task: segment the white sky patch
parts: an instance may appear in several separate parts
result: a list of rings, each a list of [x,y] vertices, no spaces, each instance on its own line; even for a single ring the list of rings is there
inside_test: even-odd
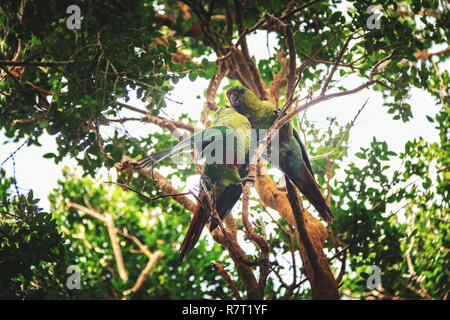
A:
[[[386,141],[390,150],[401,153],[406,142],[415,138],[422,137],[428,142],[439,141],[438,133],[433,124],[427,122],[426,115],[433,116],[441,108],[426,90],[411,88],[407,101],[411,106],[414,118],[405,124],[399,120],[393,120],[383,105],[381,93],[366,89],[355,94],[334,99],[315,105],[306,111],[307,119],[315,124],[317,128],[327,129],[328,125],[327,117],[334,117],[342,125],[351,121],[368,98],[368,103],[350,132],[349,147],[349,155],[334,178],[338,180],[344,178],[345,163],[362,161],[353,155],[362,147],[368,147],[374,136],[380,141]],[[47,196],[57,185],[57,180],[62,178],[61,170],[66,165],[75,170],[81,176],[81,169],[76,167],[75,159],[67,157],[63,162],[57,165],[51,160],[42,157],[45,153],[57,151],[55,137],[45,134],[38,138],[43,147],[25,146],[14,155],[15,174],[20,192],[26,193],[32,188],[35,196],[41,199],[40,205],[46,212],[50,209]],[[173,120],[177,119],[184,113],[194,120],[200,120],[200,112],[206,102],[204,94],[209,82],[208,80],[199,78],[193,83],[187,77],[180,80],[168,97],[175,101],[165,100],[167,106],[161,116]],[[258,30],[247,38],[250,54],[258,60],[268,58],[275,53],[275,48],[278,42],[276,34]],[[163,132],[158,126],[137,121],[123,123],[115,123],[110,127],[102,126],[101,132],[105,139],[113,136],[115,129],[134,138],[150,135],[155,132]],[[7,143],[3,130],[0,130],[0,162],[2,162],[23,143],[25,138],[16,143]],[[172,179],[173,185],[183,193],[198,187],[199,175],[188,178],[184,184],[178,176]],[[94,179],[98,181],[115,180],[115,170],[101,168]],[[347,88],[358,87],[364,80],[352,74],[338,84]],[[146,105],[131,93],[129,104],[144,110]],[[124,108],[116,118],[141,116]],[[13,166],[11,158],[3,166],[9,176],[13,176]],[[159,170],[163,176],[173,172],[174,168],[164,167]],[[391,162],[391,170],[397,169],[401,161],[397,159]],[[281,177],[281,172],[272,168],[271,173],[275,175],[277,182]],[[450,70],[448,61],[439,65],[440,70]],[[240,204],[233,209],[234,216],[239,217]],[[255,250],[251,244],[243,243],[245,249]],[[224,80],[219,88],[219,94],[228,81]],[[263,215],[265,221],[271,221],[267,215]],[[273,216],[278,217],[277,213],[272,210]],[[334,79],[340,79],[337,72]],[[258,196],[253,191],[252,196]],[[268,227],[268,233],[273,231]],[[282,264],[288,266],[287,261]],[[16,192],[12,187],[11,192]],[[188,196],[194,201],[194,197]]]

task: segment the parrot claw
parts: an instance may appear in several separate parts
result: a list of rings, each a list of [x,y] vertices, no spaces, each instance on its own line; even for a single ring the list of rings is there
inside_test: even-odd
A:
[[[252,187],[254,185],[255,181],[255,176],[247,176],[241,179],[241,183],[244,185],[246,182],[250,181],[252,183]]]

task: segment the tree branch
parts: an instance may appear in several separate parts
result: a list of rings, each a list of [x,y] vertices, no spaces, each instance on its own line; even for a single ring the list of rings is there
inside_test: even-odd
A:
[[[233,295],[236,300],[242,300],[242,298],[236,285],[233,281],[228,273],[225,269],[222,264],[216,262],[212,262],[212,263],[220,274],[221,274],[224,279],[227,283]]]
[[[332,79],[334,74],[337,69],[338,66],[341,61],[343,55],[347,49],[349,44],[352,39],[352,35],[350,35],[347,39],[337,57],[334,63],[331,71],[325,83],[322,88],[320,95],[324,95],[327,89],[329,84]]]
[[[55,61],[51,62],[41,61],[24,61],[4,60],[0,60],[0,65],[13,66],[23,66],[21,67],[27,66],[48,67],[63,66],[76,63],[72,60],[68,61]]]
[[[94,210],[75,203],[69,201],[65,208],[74,208],[83,212],[103,222],[107,228],[108,232],[111,242],[120,278],[125,282],[128,280],[127,272],[124,264],[119,242],[117,236],[116,229],[114,225],[114,221],[112,215],[107,213],[101,214]]]
[[[316,251],[307,229],[304,216],[305,210],[299,200],[296,188],[291,182],[289,178],[285,176],[287,191],[287,196],[292,209],[296,225],[297,232],[304,247],[306,252],[307,259],[311,265],[311,267],[308,278],[311,284],[312,295],[313,299],[327,299],[338,300],[339,298],[337,284],[330,269],[327,261],[322,252],[321,257],[319,257]]]
[[[196,129],[193,125],[185,123],[181,121],[174,121],[163,118],[159,116],[153,116],[148,113],[148,111],[140,109],[131,105],[117,101],[116,102],[117,104],[129,110],[137,112],[146,116],[139,118],[134,118],[112,119],[108,119],[108,121],[118,122],[122,123],[126,121],[139,121],[156,124],[162,128],[169,130],[171,132],[175,131],[177,128],[184,129],[188,131],[193,133]]]
[[[245,228],[250,239],[255,242],[261,251],[261,255],[259,259],[258,264],[260,268],[258,284],[258,299],[262,299],[264,295],[264,290],[266,283],[266,281],[270,271],[269,250],[269,245],[266,239],[256,233],[250,222],[248,218],[249,202],[249,194],[250,184],[246,183],[243,188],[242,209],[242,221]]]
[[[292,15],[314,4],[318,2],[322,1],[324,0],[314,0],[307,3],[293,9],[289,12],[280,17],[280,20],[284,20],[288,18]]]
[[[105,224],[108,230],[108,233],[110,237],[117,266],[120,278],[125,282],[128,280],[128,275],[125,267],[121,250],[114,223],[113,216],[107,213],[104,213],[105,220]]]
[[[162,251],[157,251],[150,256],[147,264],[140,274],[135,284],[132,288],[127,290],[122,293],[125,295],[129,295],[129,294],[137,292],[141,287],[152,271],[153,268],[156,263],[163,255]]]
[[[130,235],[126,229],[123,231],[117,231],[122,235],[127,238],[133,241],[137,245],[141,252],[145,254],[149,259],[147,264],[140,274],[135,284],[132,288],[125,291],[123,293],[124,296],[137,292],[142,286],[145,281],[148,277],[157,261],[165,255],[159,250],[153,253],[149,250],[147,246],[142,244],[134,235]]]
[[[180,192],[174,188],[169,180],[163,176],[158,172],[152,168],[141,168],[137,169],[137,161],[125,155],[124,154],[120,163],[116,163],[115,167],[119,172],[123,172],[130,175],[133,170],[135,170],[146,176],[154,181],[156,188],[160,190],[165,194],[170,195],[178,195],[173,199],[177,202],[190,212],[194,212],[196,206],[195,203],[185,196],[179,196]]]

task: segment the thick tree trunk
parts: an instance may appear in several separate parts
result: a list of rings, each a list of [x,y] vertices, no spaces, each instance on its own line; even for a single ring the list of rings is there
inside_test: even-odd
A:
[[[322,300],[334,300],[339,299],[338,288],[326,256],[323,251],[323,245],[327,236],[327,231],[321,222],[314,217],[305,209],[302,210],[301,199],[298,198],[301,212],[300,218],[304,221],[296,221],[289,201],[286,193],[282,191],[278,190],[276,183],[266,173],[266,167],[263,163],[258,165],[257,176],[255,187],[263,204],[279,212],[281,216],[287,220],[287,222],[297,230],[296,234],[301,256],[305,269],[306,275],[311,285],[312,295],[313,299]],[[298,223],[301,228],[296,228]],[[298,191],[294,190],[296,195]]]

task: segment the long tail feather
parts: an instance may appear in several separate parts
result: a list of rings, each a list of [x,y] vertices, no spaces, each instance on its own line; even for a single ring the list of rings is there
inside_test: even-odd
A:
[[[206,194],[202,193],[199,197],[199,201],[195,209],[191,222],[187,231],[183,242],[180,249],[179,261],[181,262],[184,258],[194,247],[198,241],[205,226],[210,216],[206,210],[201,203]]]
[[[189,147],[190,143],[191,143],[190,139],[186,139],[181,142],[175,146],[166,150],[152,154],[138,161],[137,167],[139,168],[148,167],[152,166],[152,165],[161,161],[169,156],[176,156],[183,152],[186,152],[190,150]]]
[[[296,179],[293,180],[291,179],[301,192],[311,203],[316,209],[324,220],[329,223],[332,223],[334,218],[329,207],[324,199],[316,181],[308,169],[306,165],[302,164],[300,167],[300,182]]]
[[[232,131],[227,131],[228,127],[224,126],[216,126],[200,131],[182,141],[175,146],[166,150],[150,155],[140,160],[137,164],[137,168],[149,167],[150,166],[161,161],[169,156],[176,156],[184,152],[190,152],[194,146],[200,151],[200,155],[202,155],[206,148],[211,145],[212,140],[223,141],[226,139],[226,135],[233,135]]]
[[[169,156],[172,150],[173,149],[168,149],[148,156],[138,161],[138,168],[149,167],[156,163],[160,162],[162,160],[168,156]]]

